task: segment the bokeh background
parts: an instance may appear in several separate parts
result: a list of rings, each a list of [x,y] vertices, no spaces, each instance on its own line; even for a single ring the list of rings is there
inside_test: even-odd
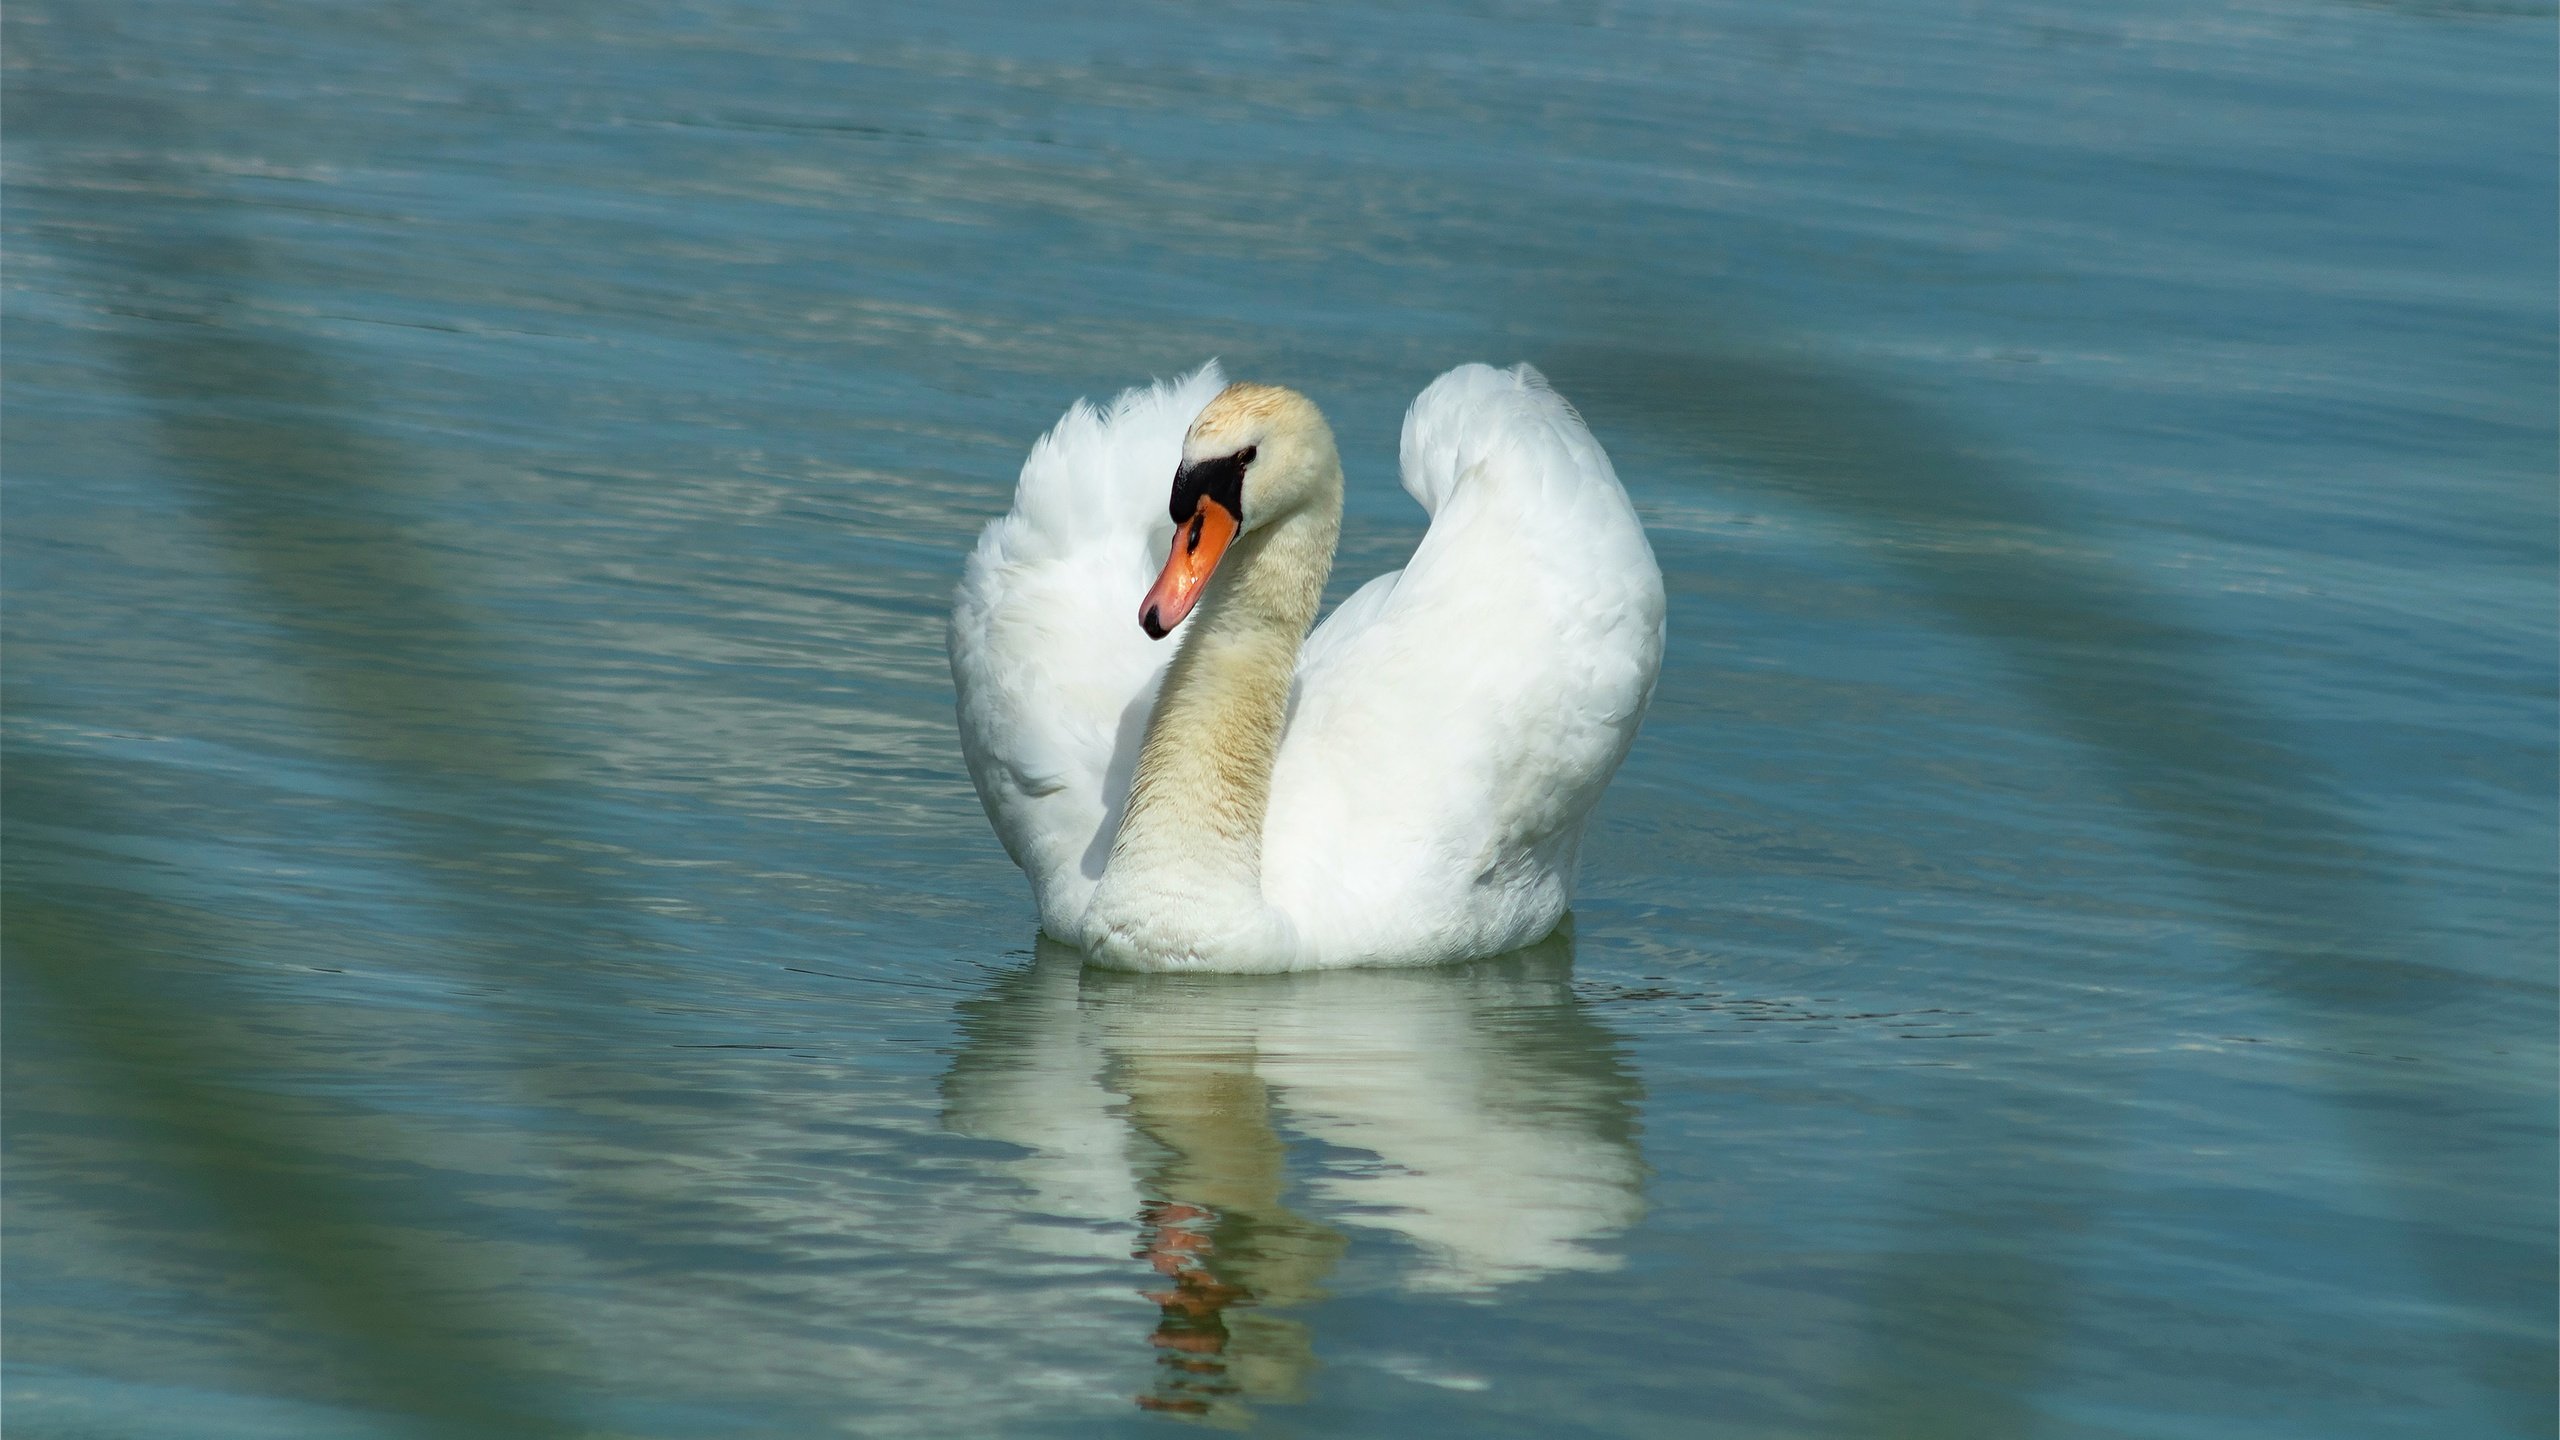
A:
[[[2556,21],[2548,4],[1983,0],[1328,7],[18,0],[5,15],[6,1419],[12,1436],[1083,1435],[1202,1426],[1308,1436],[2534,1436],[2554,1433]],[[1392,481],[1401,407],[1460,360],[1539,363],[1611,448],[1666,569],[1673,638],[1648,731],[1596,819],[1571,931],[1527,954],[1445,972],[1189,982],[1089,975],[1048,947],[971,797],[952,734],[941,624],[959,557],[1061,408],[1207,359],[1314,394],[1342,435],[1353,490],[1337,593],[1400,561],[1421,519]]]

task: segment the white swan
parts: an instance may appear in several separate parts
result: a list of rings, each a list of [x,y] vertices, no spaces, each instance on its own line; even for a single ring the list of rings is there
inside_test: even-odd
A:
[[[1493,954],[1539,940],[1565,913],[1586,816],[1634,738],[1659,670],[1665,609],[1660,574],[1638,519],[1598,442],[1534,369],[1463,365],[1434,381],[1407,412],[1401,443],[1402,483],[1433,517],[1407,568],[1370,581],[1309,636],[1340,530],[1343,478],[1332,432],[1312,402],[1281,387],[1225,383],[1214,363],[1176,382],[1126,392],[1104,413],[1079,403],[1030,452],[1010,513],[988,525],[965,567],[949,632],[962,744],[977,791],[1007,852],[1032,880],[1043,929],[1109,966],[1145,970],[1273,971],[1367,964],[1427,964]]]

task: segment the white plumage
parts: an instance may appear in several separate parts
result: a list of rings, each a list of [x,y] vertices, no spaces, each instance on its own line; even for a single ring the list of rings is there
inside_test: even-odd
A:
[[[1660,575],[1638,520],[1604,453],[1572,408],[1530,367],[1461,366],[1428,386],[1406,416],[1400,453],[1403,483],[1433,518],[1407,567],[1369,582],[1297,646],[1330,558],[1342,484],[1329,430],[1302,397],[1264,387],[1226,387],[1214,364],[1174,382],[1129,391],[1102,412],[1079,402],[1031,451],[1010,513],[989,524],[964,568],[950,635],[963,753],[996,832],[1033,884],[1043,929],[1107,963],[1142,969],[1279,969],[1448,961],[1504,951],[1542,938],[1567,909],[1583,822],[1636,734],[1659,667],[1665,610]],[[1202,613],[1170,640],[1150,640],[1137,615],[1175,534],[1166,504],[1179,465],[1234,462],[1244,475],[1242,536],[1200,601]],[[1205,647],[1185,668],[1183,719],[1148,727],[1179,644]],[[1285,712],[1257,719],[1250,666],[1288,666]],[[1119,833],[1144,750],[1153,807]],[[1305,591],[1305,612],[1263,597]]]

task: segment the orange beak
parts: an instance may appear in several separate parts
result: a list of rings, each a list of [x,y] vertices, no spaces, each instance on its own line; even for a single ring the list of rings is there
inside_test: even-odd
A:
[[[1151,638],[1162,639],[1189,614],[1240,527],[1240,519],[1221,502],[1203,496],[1190,518],[1176,530],[1171,551],[1163,570],[1142,601],[1139,622]]]

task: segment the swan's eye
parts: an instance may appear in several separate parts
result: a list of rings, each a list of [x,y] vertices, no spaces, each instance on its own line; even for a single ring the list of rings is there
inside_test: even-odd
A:
[[[1196,512],[1189,526],[1186,553],[1196,553],[1202,539],[1205,516]]]
[[[1256,457],[1259,447],[1248,446],[1236,453],[1235,460],[1239,466],[1249,465]]]
[[[1185,462],[1177,468],[1167,506],[1168,517],[1178,526],[1187,524],[1202,503],[1215,502],[1229,519],[1241,519],[1243,512],[1243,482],[1247,464],[1256,452],[1250,447],[1213,459]]]

